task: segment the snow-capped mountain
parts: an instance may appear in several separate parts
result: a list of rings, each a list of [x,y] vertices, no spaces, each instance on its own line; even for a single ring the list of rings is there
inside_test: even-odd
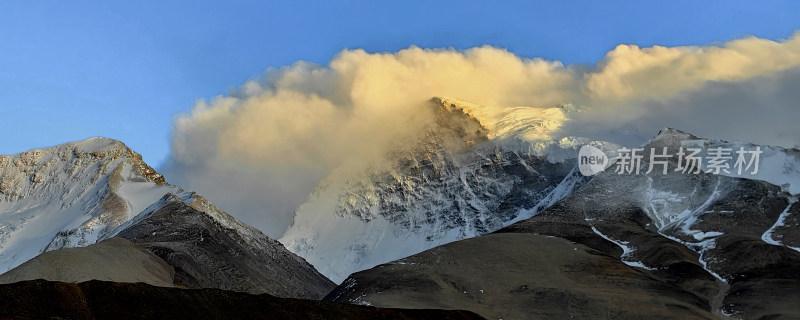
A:
[[[567,195],[585,180],[574,167],[578,147],[589,142],[603,149],[615,149],[612,144],[591,141],[581,138],[566,138],[554,141],[542,139],[555,130],[564,119],[565,107],[545,108],[510,108],[500,112],[487,113],[490,108],[450,99],[434,98],[431,102],[436,118],[418,139],[398,145],[387,157],[391,160],[355,174],[345,170],[337,170],[330,174],[296,212],[293,223],[280,240],[290,250],[306,259],[332,280],[339,282],[353,272],[422,251],[442,244],[491,232],[532,215]]]
[[[576,315],[602,315],[607,318],[630,319],[653,318],[707,319],[712,318],[752,319],[799,318],[800,281],[796,273],[800,265],[800,208],[795,187],[799,182],[797,150],[703,139],[672,129],[665,129],[645,145],[639,174],[615,172],[616,165],[593,177],[570,195],[534,216],[488,235],[448,244],[402,259],[353,274],[326,299],[386,307],[447,308],[472,310],[488,318],[570,317]],[[701,153],[708,157],[714,148],[762,150],[758,174],[716,173],[706,164],[697,174],[678,170],[677,156],[669,159],[667,173],[658,170],[648,173],[651,153],[676,155],[680,148],[704,147]]]
[[[279,296],[319,299],[334,285],[303,259],[289,252],[278,242],[227,214],[197,194],[166,183],[163,177],[142,161],[140,156],[118,141],[102,138],[92,139],[0,157],[0,274],[10,270],[44,252],[69,247],[85,247],[112,237],[125,238],[153,253],[175,269],[175,285],[193,288],[218,288],[256,293],[267,293]],[[93,270],[85,270],[84,276],[91,276]],[[106,265],[98,261],[97,268],[102,269]]]
[[[133,217],[166,194],[180,192],[179,188],[166,184],[162,176],[142,161],[140,156],[118,141],[101,138],[93,138],[84,141],[60,145],[55,147],[33,150],[10,156],[0,156],[0,273],[7,271],[43,252],[64,247],[86,246],[96,242]]]

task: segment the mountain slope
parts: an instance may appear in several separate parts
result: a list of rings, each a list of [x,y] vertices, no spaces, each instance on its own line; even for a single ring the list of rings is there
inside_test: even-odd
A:
[[[0,270],[0,274],[46,251],[72,247],[83,247],[116,236],[125,238],[157,255],[175,270],[174,284],[192,288],[218,287],[231,290],[315,299],[321,298],[335,285],[309,264],[257,230],[238,221],[198,195],[167,184],[161,176],[141,161],[141,157],[117,141],[101,138],[91,139],[0,158]],[[115,265],[110,261],[90,270],[80,279],[103,279],[126,282],[126,277],[107,277],[115,271],[102,269]]]
[[[622,318],[699,318],[732,316],[749,319],[799,317],[800,282],[796,270],[800,269],[800,253],[794,248],[797,231],[797,204],[789,186],[777,186],[764,181],[709,174],[656,173],[635,175],[617,174],[610,170],[596,176],[579,190],[541,213],[489,235],[456,242],[353,275],[328,296],[329,300],[398,307],[442,307],[472,310],[488,318],[502,317],[525,318],[538,314],[542,317],[596,316]],[[664,130],[644,148],[669,148],[672,155],[685,143],[697,144],[700,139],[674,130]],[[786,179],[792,185],[799,180],[788,167]],[[725,142],[699,141],[707,147]]]
[[[46,252],[5,273],[0,275],[0,284],[39,279],[64,282],[82,282],[92,280],[99,280],[123,282],[143,282],[152,285],[170,287],[174,286],[174,271],[172,267],[154,254],[122,238],[112,238],[86,247],[72,248],[67,248]]]
[[[245,225],[218,209],[201,197],[192,193],[184,198],[169,194],[144,212],[115,236],[129,240],[154,253],[175,268],[175,284],[189,288],[216,288],[253,293],[268,293],[275,296],[320,299],[336,286],[304,260],[288,251],[278,242],[269,238],[256,229]]]
[[[163,177],[143,162],[140,156],[120,142],[102,138],[93,138],[88,140],[47,148],[34,150],[10,156],[0,156],[0,274],[46,251],[67,247],[86,246],[111,233],[114,229],[140,212],[167,193],[178,192],[179,188],[165,184]]]
[[[478,118],[489,118],[481,114],[480,107],[440,98],[430,101],[436,118],[417,139],[399,143],[387,157],[387,161],[357,173],[345,170],[334,171],[296,211],[293,223],[280,240],[290,250],[306,259],[332,280],[340,282],[352,272],[416,253],[442,244],[487,233],[528,217],[567,195],[584,180],[574,169],[577,142],[590,143],[587,139],[570,138],[557,141],[531,143],[509,136],[508,132],[523,132],[529,135],[541,134],[549,125],[548,114],[559,111],[534,109],[539,118],[527,114],[520,121],[530,124],[523,126],[502,115],[497,116],[503,126],[485,126]],[[598,147],[609,148],[610,144],[595,143]],[[501,134],[489,128],[502,128]]]
[[[354,274],[328,296],[327,300],[387,307],[465,309],[478,313],[489,319],[560,319],[571,318],[634,319],[708,319],[713,317],[707,310],[707,302],[676,286],[661,281],[651,275],[626,265],[613,256],[583,244],[560,238],[524,233],[505,233],[488,235],[447,244],[410,257]],[[603,241],[599,236],[592,241]]]

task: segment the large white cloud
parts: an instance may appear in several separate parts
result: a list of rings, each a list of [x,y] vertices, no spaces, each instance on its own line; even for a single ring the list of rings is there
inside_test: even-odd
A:
[[[598,72],[586,74],[586,89],[594,99],[621,100],[635,98],[649,98],[669,95],[685,89],[696,87],[707,81],[714,80],[734,81],[765,74],[795,66],[800,62],[800,37],[796,36],[782,43],[753,37],[731,41],[720,47],[715,46],[701,47],[666,47],[658,46],[643,48],[633,45],[620,45],[608,53],[601,63]]]
[[[444,49],[429,50],[413,47],[393,53],[368,53],[362,50],[344,50],[325,67],[302,62],[267,72],[262,81],[246,83],[236,92],[207,101],[199,101],[189,114],[179,116],[175,121],[171,158],[165,169],[169,180],[206,195],[222,208],[273,236],[279,236],[291,220],[293,211],[331,169],[356,160],[367,161],[380,158],[389,141],[411,137],[431,118],[423,103],[434,96],[452,97],[484,105],[487,118],[512,106],[538,107],[569,103],[585,106],[586,110],[564,125],[557,135],[585,134],[599,137],[637,139],[654,134],[662,126],[696,129],[698,134],[715,131],[696,128],[703,117],[712,129],[720,111],[739,110],[762,116],[756,122],[759,133],[751,136],[756,142],[789,145],[797,144],[797,132],[786,128],[786,119],[797,119],[800,112],[794,105],[797,101],[790,84],[796,83],[792,67],[800,65],[800,35],[779,42],[751,37],[732,41],[719,46],[641,48],[630,45],[619,45],[594,67],[564,65],[560,62],[523,58],[498,48],[482,47],[460,51]],[[750,137],[744,127],[734,138],[746,140]],[[749,98],[769,103],[743,104]],[[768,123],[782,119],[777,126]]]

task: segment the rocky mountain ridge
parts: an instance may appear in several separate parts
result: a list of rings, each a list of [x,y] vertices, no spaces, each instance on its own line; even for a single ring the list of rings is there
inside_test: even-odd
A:
[[[118,141],[102,138],[92,139],[0,157],[0,252],[0,272],[6,272],[45,252],[64,248],[85,247],[113,237],[122,237],[151,252],[174,268],[175,285],[190,288],[217,288],[255,293],[268,293],[279,296],[318,299],[325,295],[334,285],[307,262],[288,251],[279,243],[222,211],[202,197],[167,183],[162,176],[142,161],[140,156]],[[88,277],[112,274],[102,268],[113,265],[100,262],[83,271]],[[75,269],[75,265],[64,265],[63,269]]]

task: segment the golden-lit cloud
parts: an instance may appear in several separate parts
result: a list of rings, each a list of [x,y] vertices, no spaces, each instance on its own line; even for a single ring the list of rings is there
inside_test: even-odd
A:
[[[618,101],[628,99],[664,97],[686,89],[698,87],[708,81],[736,81],[767,74],[800,65],[800,35],[796,35],[787,41],[779,42],[752,37],[730,41],[721,46],[691,47],[669,47],[657,46],[642,48],[635,45],[620,45],[608,53],[600,63],[596,72],[586,74],[585,92],[593,99]]]
[[[392,141],[415,135],[432,118],[424,102],[437,95],[475,103],[474,114],[502,136],[517,119],[536,119],[546,124],[541,131],[527,132],[530,139],[545,139],[576,134],[601,134],[639,121],[654,125],[662,123],[648,120],[653,114],[674,122],[667,125],[681,128],[681,117],[668,117],[672,100],[682,113],[695,107],[689,97],[698,97],[697,91],[719,87],[718,83],[748,83],[757,77],[769,77],[800,65],[800,34],[784,41],[774,41],[752,37],[731,41],[718,46],[641,48],[633,45],[620,45],[608,53],[597,66],[569,66],[556,61],[523,58],[505,50],[486,46],[463,50],[410,48],[392,53],[369,53],[362,50],[343,50],[324,67],[304,62],[267,71],[262,81],[249,81],[233,93],[197,103],[189,113],[176,118],[173,133],[172,155],[166,169],[170,181],[205,194],[221,207],[273,236],[279,236],[291,220],[292,212],[330,171],[344,163],[356,160],[369,161],[379,158]],[[573,115],[550,107],[570,103],[585,110]],[[725,106],[706,101],[702,114],[709,116]],[[658,131],[659,127],[642,129],[650,136]],[[790,116],[798,117],[798,110],[794,108]]]

